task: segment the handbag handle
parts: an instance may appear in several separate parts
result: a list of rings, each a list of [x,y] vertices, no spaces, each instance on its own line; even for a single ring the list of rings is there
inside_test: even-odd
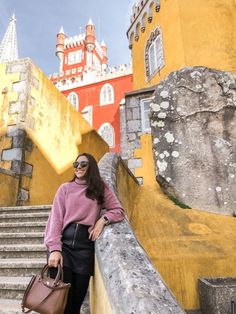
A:
[[[49,296],[53,293],[54,289],[52,289],[46,297],[36,306],[26,311],[24,307],[25,301],[32,286],[34,281],[35,277],[33,276],[24,294],[22,302],[22,312],[27,314],[28,313],[37,309],[40,305],[47,300]],[[54,282],[53,283],[53,287],[55,287],[58,283],[60,279],[63,281],[63,273],[62,268],[60,264],[58,264],[58,271]],[[47,264],[42,268],[41,273],[41,279],[43,279],[44,275],[44,274],[49,268],[48,264]]]
[[[63,281],[63,273],[62,268],[60,262],[57,267],[58,267],[57,275],[56,275],[53,285],[55,287],[61,279],[62,283]],[[41,279],[45,278],[44,277],[44,274],[47,272],[50,267],[49,267],[47,263],[42,269],[41,272]]]

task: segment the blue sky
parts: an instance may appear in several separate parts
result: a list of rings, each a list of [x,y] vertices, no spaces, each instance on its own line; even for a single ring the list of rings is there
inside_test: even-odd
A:
[[[80,31],[84,32],[85,26],[91,17],[96,28],[96,33],[98,41],[104,40],[108,48],[108,62],[110,67],[124,63],[129,63],[131,60],[131,53],[128,47],[128,40],[126,36],[126,32],[129,27],[130,23],[131,8],[135,0],[40,0],[0,0],[0,42],[2,39],[9,23],[9,19],[14,12],[17,20],[16,24],[19,54],[19,58],[30,57],[37,66],[47,75],[59,71],[59,62],[55,55],[56,35],[62,25],[67,36],[72,36],[77,35]]]

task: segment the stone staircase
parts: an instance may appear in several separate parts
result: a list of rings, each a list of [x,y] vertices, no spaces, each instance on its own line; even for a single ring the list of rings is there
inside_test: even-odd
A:
[[[22,313],[20,304],[25,289],[32,275],[39,273],[46,261],[46,252],[43,241],[45,225],[50,211],[51,205],[42,205],[40,206],[4,207],[0,208],[0,314],[13,314]]]

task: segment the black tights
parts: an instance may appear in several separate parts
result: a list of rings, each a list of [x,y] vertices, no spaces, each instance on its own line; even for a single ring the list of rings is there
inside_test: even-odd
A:
[[[89,284],[90,276],[88,275],[84,275],[78,274],[74,272],[69,268],[65,267],[63,267],[64,282],[67,283],[71,283],[71,286],[69,290],[66,308],[65,309],[64,314],[79,314],[82,304],[87,292]],[[50,268],[50,277],[55,278],[57,272],[57,268]]]

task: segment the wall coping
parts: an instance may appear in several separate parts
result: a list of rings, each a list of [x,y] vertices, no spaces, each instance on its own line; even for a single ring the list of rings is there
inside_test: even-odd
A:
[[[158,272],[154,267],[144,250],[136,238],[127,219],[120,223],[109,225],[104,229],[104,231],[95,244],[95,251],[99,267],[112,310],[114,314],[119,314],[128,313],[133,314],[138,313],[181,314],[186,313],[182,309]],[[122,162],[121,158],[114,153],[106,153],[99,163],[99,167],[101,175],[107,183],[114,191],[117,195],[116,178],[116,171],[120,162]]]

